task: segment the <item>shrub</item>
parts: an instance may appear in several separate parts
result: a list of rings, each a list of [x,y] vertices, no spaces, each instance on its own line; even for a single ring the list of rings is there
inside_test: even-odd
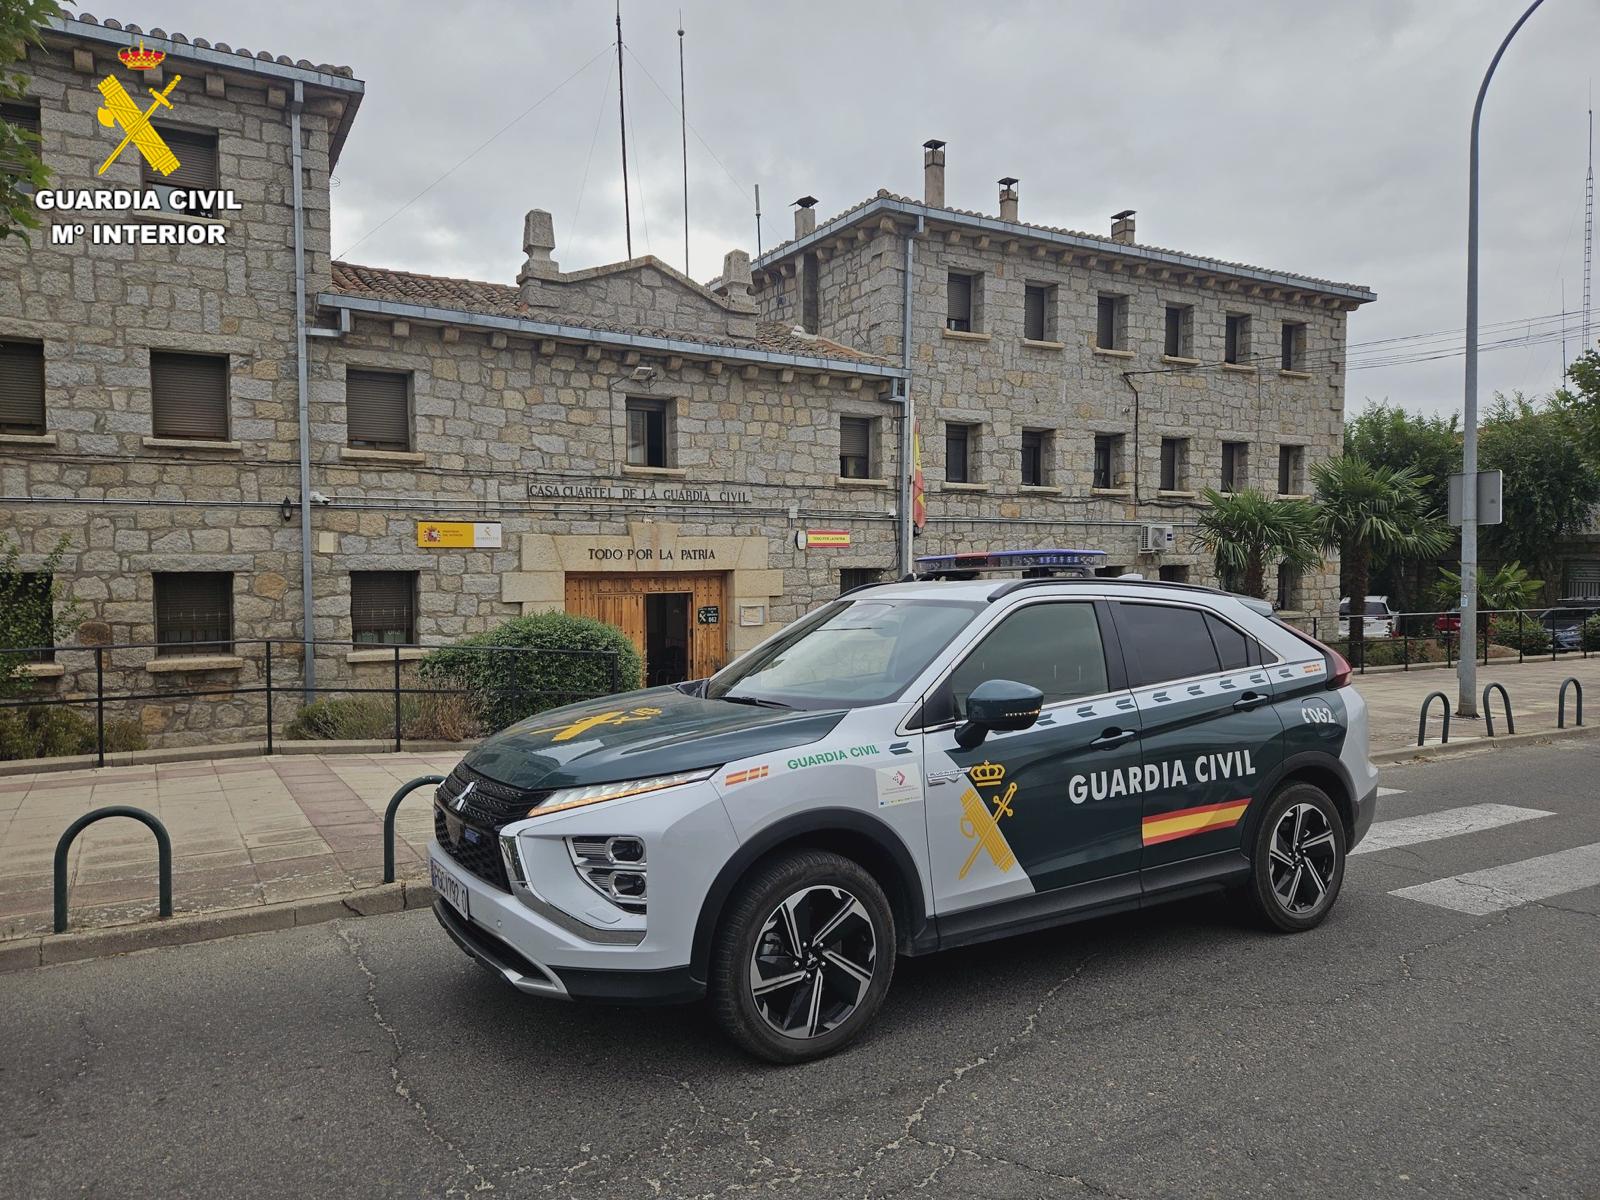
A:
[[[1583,624],[1581,638],[1583,650],[1600,650],[1600,613],[1587,619]]]
[[[642,661],[631,641],[619,629],[594,619],[558,611],[510,619],[492,630],[464,638],[455,645],[433,651],[419,664],[422,677],[465,690],[473,714],[487,730],[498,730],[545,709],[641,686]],[[484,647],[520,647],[516,651]]]
[[[96,728],[93,720],[62,706],[31,705],[26,707],[0,710],[0,761],[90,754],[96,751]],[[136,721],[124,718],[107,720],[105,726],[106,750],[111,751],[142,750],[147,746],[142,729]]]
[[[1548,653],[1552,647],[1549,629],[1540,623],[1534,615],[1508,614],[1490,618],[1490,641],[1525,653]]]
[[[394,718],[392,700],[383,696],[361,695],[320,699],[304,706],[286,726],[282,735],[289,740],[364,740],[393,738]],[[408,740],[461,741],[476,735],[477,730],[466,698],[455,695],[402,696],[401,711],[401,736]]]
[[[1408,639],[1396,638],[1369,638],[1364,640],[1367,667],[1438,662],[1446,662],[1447,652],[1445,645],[1435,638],[1412,637]],[[1351,648],[1347,640],[1342,639],[1326,643],[1354,665]]]

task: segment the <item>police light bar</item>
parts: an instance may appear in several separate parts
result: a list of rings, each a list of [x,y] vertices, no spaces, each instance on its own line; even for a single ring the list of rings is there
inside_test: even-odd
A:
[[[1105,558],[1105,552],[1096,550],[1057,548],[1053,549],[988,551],[917,557],[915,562],[921,574],[940,574],[955,571],[990,571],[1050,568],[1094,568]]]

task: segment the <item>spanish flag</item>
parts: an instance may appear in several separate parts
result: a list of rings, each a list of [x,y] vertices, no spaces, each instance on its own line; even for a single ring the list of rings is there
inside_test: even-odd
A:
[[[925,484],[922,466],[920,431],[920,422],[915,422],[913,430],[912,514],[913,528],[919,532],[924,529],[927,520]]]

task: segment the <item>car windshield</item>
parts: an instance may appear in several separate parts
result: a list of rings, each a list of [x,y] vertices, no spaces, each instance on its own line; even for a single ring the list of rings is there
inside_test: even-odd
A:
[[[736,661],[709,681],[704,695],[713,699],[774,703],[805,709],[859,707],[886,702],[900,695],[984,606],[981,602],[863,598],[838,600],[799,620],[766,645]]]
[[[1366,604],[1365,609],[1365,615],[1369,617],[1389,617],[1389,611],[1386,602],[1374,601],[1369,600]]]

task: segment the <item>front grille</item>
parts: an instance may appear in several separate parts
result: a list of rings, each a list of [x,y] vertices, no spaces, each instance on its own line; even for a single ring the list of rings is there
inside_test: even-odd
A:
[[[529,809],[550,794],[548,790],[521,789],[495,781],[462,763],[457,765],[436,792],[436,801],[449,804],[450,812],[457,813],[473,822],[494,829],[526,815]],[[466,800],[459,808],[455,802],[466,791]]]
[[[434,811],[434,827],[436,840],[451,858],[478,878],[502,891],[511,891],[498,844],[498,837],[495,830],[480,828],[445,810],[441,804],[436,804]]]

